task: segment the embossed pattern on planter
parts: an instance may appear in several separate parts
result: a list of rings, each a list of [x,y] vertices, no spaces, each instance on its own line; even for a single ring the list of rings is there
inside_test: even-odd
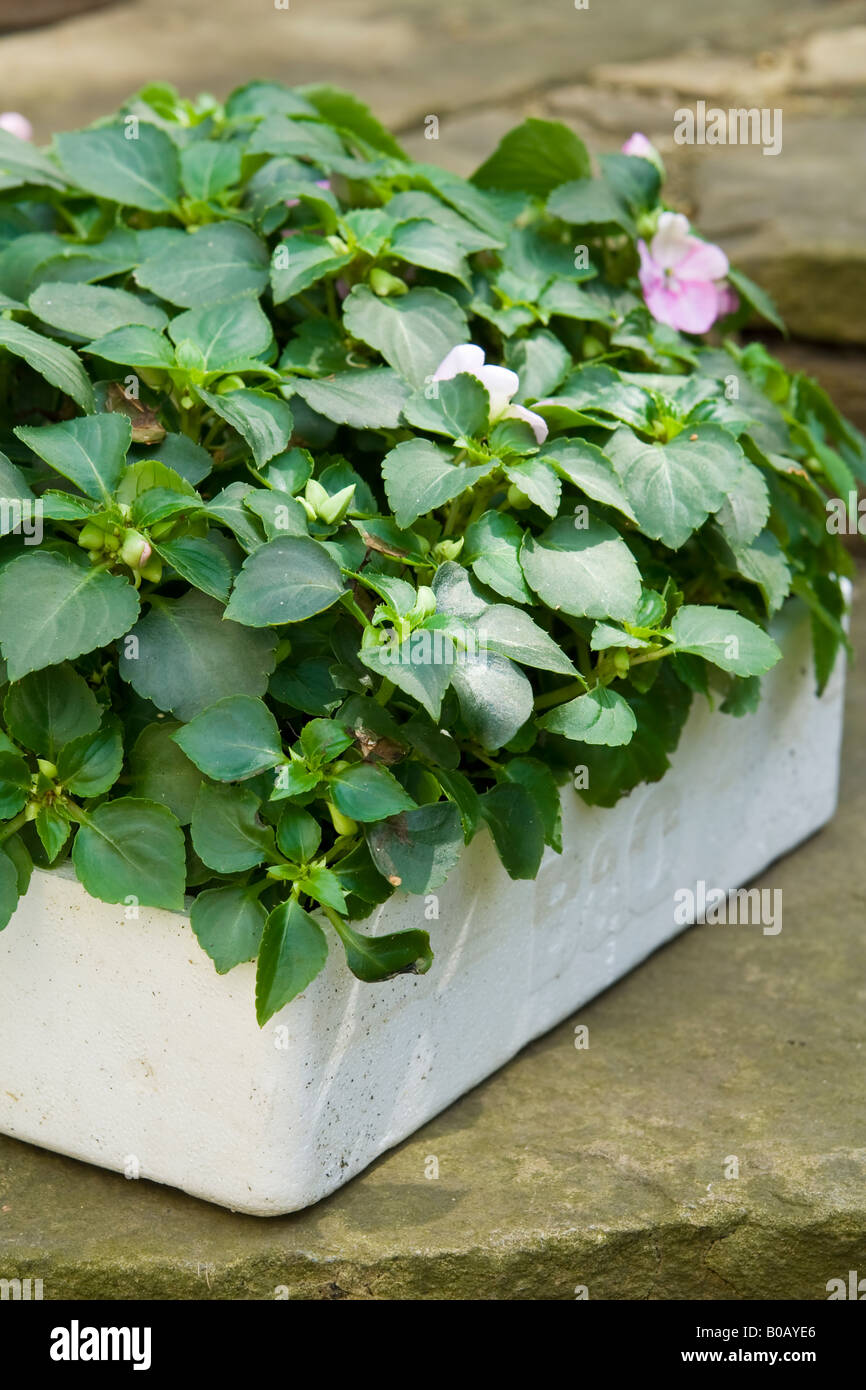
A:
[[[252,964],[218,977],[182,915],[147,909],[138,922],[124,921],[124,909],[94,902],[69,875],[35,873],[30,891],[0,941],[0,1131],[126,1174],[164,1182],[231,1208],[264,1215],[296,1210],[325,1196],[683,929],[674,922],[674,891],[701,880],[729,889],[739,887],[826,822],[835,810],[844,674],[841,662],[823,699],[814,697],[807,615],[791,602],[776,630],[786,658],[766,679],[758,713],[738,721],[696,704],[665,779],[637,790],[611,810],[588,808],[566,787],[563,800],[565,854],[547,854],[536,882],[509,881],[485,832],[475,840],[438,898],[439,920],[425,921],[425,898],[395,895],[364,927],[374,933],[417,924],[429,926],[437,958],[430,973],[371,986],[352,980],[334,943],[324,972],[303,995],[259,1031],[254,1018]],[[698,930],[761,930],[758,925]]]

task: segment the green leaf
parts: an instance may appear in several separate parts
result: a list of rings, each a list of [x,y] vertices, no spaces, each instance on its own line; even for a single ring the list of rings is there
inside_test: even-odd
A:
[[[374,348],[385,360],[416,388],[424,386],[427,378],[433,374],[451,348],[467,341],[468,331],[465,312],[455,300],[438,290],[429,288],[412,289],[402,297],[379,299],[368,287],[362,285],[354,288],[343,304],[344,325],[352,336]]]
[[[336,423],[349,425],[355,428],[395,428],[399,425],[403,408],[410,392],[397,373],[389,368],[370,368],[364,371],[356,370],[337,373],[324,380],[304,380],[294,377],[292,384],[295,390],[312,410]]]
[[[742,717],[756,711],[760,702],[761,692],[761,683],[759,677],[738,678],[733,677],[728,692],[720,707],[721,711],[734,717]]]
[[[123,762],[123,749],[119,725],[111,721],[95,732],[78,737],[65,744],[57,759],[57,780],[76,796],[93,797],[105,793],[118,780]]]
[[[626,381],[619,372],[605,364],[582,366],[569,376],[556,395],[546,400],[536,401],[533,407],[556,429],[577,425],[592,424],[595,420],[611,429],[605,417],[621,420],[638,429],[650,429],[651,396],[633,381]],[[587,320],[594,318],[612,325],[618,317],[616,310],[596,307],[595,311],[586,313]],[[587,293],[567,286],[587,299]]]
[[[65,190],[66,184],[56,164],[42,151],[30,142],[4,130],[0,130],[0,173],[10,176],[13,180],[22,184],[35,184]]]
[[[156,446],[148,446],[141,462],[152,463],[159,460],[185,482],[191,486],[198,484],[212,471],[213,463],[208,451],[183,434],[167,433],[164,439]]]
[[[250,483],[234,482],[213,497],[202,510],[209,519],[217,521],[232,531],[243,548],[249,553],[257,549],[267,540],[264,527],[245,505],[246,499],[254,495],[255,489]]]
[[[352,261],[352,254],[347,252],[335,252],[326,239],[311,235],[297,234],[283,241],[276,249],[270,263],[270,280],[275,304],[281,304],[300,294],[327,276],[334,276]]]
[[[135,368],[169,370],[175,366],[175,359],[171,345],[163,335],[151,328],[142,326],[132,326],[125,328],[118,328],[91,342],[84,350],[87,354],[98,357],[103,360]]]
[[[30,793],[31,781],[31,772],[26,760],[16,752],[0,748],[0,820],[6,820],[18,814],[27,802]]]
[[[124,643],[118,659],[120,674],[139,695],[188,722],[212,703],[231,695],[263,696],[274,667],[275,636],[225,620],[222,605],[200,593],[190,592],[178,600],[163,598],[137,623],[131,634],[136,643]]]
[[[425,219],[404,221],[393,233],[388,249],[388,254],[402,261],[454,277],[469,289],[470,285],[470,269],[459,245],[447,229]]]
[[[225,112],[230,121],[248,124],[270,114],[314,114],[315,108],[299,95],[298,91],[280,83],[263,80],[253,80],[235,89],[226,101]]]
[[[435,383],[436,395],[428,396],[429,387],[410,398],[403,411],[406,420],[417,428],[438,434],[444,434],[453,439],[483,437],[487,432],[490,403],[487,391],[478,379],[467,373],[460,373],[453,378]]]
[[[708,516],[722,506],[727,494],[735,488],[743,466],[743,453],[731,435],[719,425],[700,424],[679,434],[668,444],[647,443],[638,439],[629,429],[618,429],[605,447],[622,484],[642,532],[673,549],[679,549]]]
[[[584,144],[574,132],[561,123],[529,118],[506,135],[493,153],[472,176],[472,183],[479,188],[511,190],[543,197],[568,179],[582,178],[590,173],[590,159]]]
[[[542,457],[567,482],[581,491],[589,498],[604,505],[611,506],[631,520],[636,520],[619,478],[611,462],[597,446],[581,439],[559,439],[545,446]]]
[[[137,619],[138,597],[134,588],[125,579],[91,568],[86,569],[56,553],[27,553],[8,564],[0,574],[0,647],[7,662],[9,678],[16,680],[47,665],[54,665],[105,645],[126,632]]]
[[[84,678],[66,662],[30,673],[9,686],[4,705],[4,718],[8,730],[17,741],[36,754],[54,762],[58,753],[70,741],[93,733],[100,725],[101,708]]]
[[[282,854],[296,863],[305,864],[313,859],[321,841],[322,832],[318,821],[304,809],[288,803],[282,810],[276,829],[277,845]]]
[[[30,310],[45,323],[63,332],[89,339],[95,339],[129,325],[143,325],[159,331],[167,324],[167,317],[161,309],[144,301],[141,297],[116,288],[99,287],[86,284],[52,283],[43,281],[31,295],[29,301]]]
[[[270,541],[247,558],[236,581],[225,616],[252,627],[262,627],[300,621],[332,607],[344,590],[340,568],[322,547],[314,540],[302,537],[288,536]]]
[[[142,121],[137,125],[135,138],[128,138],[133,127],[116,125],[58,135],[56,143],[61,165],[71,181],[86,191],[123,205],[163,213],[174,213],[180,192],[178,156],[172,140],[153,124]]]
[[[380,982],[402,974],[425,974],[432,964],[433,956],[428,933],[416,928],[374,937],[356,931],[345,921],[338,919],[332,922],[343,942],[348,968],[357,978],[370,983]]]
[[[586,526],[578,525],[582,518],[559,517],[539,538],[526,534],[521,551],[521,563],[527,581],[549,608],[574,615],[634,621],[641,592],[640,576],[637,565],[626,544],[612,527],[590,516]]]
[[[197,393],[210,409],[233,427],[249,445],[258,468],[262,468],[269,460],[286,449],[293,427],[292,411],[285,402],[251,390],[236,390],[219,396],[197,387]]]
[[[180,537],[176,539],[150,543],[158,555],[172,566],[182,578],[207,595],[223,602],[228,599],[233,576],[233,571],[222,549],[212,540],[196,537]]]
[[[201,370],[206,373],[247,369],[251,360],[267,352],[274,341],[270,323],[256,300],[247,298],[229,305],[221,303],[209,304],[181,313],[172,320],[169,330],[172,340],[179,345],[185,341],[192,343],[201,355]]]
[[[300,735],[300,744],[306,758],[311,764],[318,766],[332,761],[353,742],[353,735],[338,720],[315,718],[305,724]]]
[[[93,388],[82,364],[77,356],[71,349],[40,334],[9,318],[0,317],[0,347],[23,359],[32,369],[73,400],[86,412],[92,412],[94,408]]]
[[[268,283],[269,258],[266,245],[248,228],[235,221],[207,224],[181,241],[174,242],[138,267],[135,273],[137,282],[171,303],[187,308],[212,305],[214,300],[214,287],[218,285],[218,296],[221,301],[231,301],[242,295],[260,295]],[[223,304],[223,312],[231,315],[230,305]]]
[[[443,801],[423,806],[369,826],[365,832],[370,852],[377,869],[389,883],[410,893],[425,894],[442,886],[460,858],[464,842],[460,813],[452,801]]]
[[[276,700],[292,709],[313,715],[324,715],[333,711],[341,702],[344,692],[335,685],[330,673],[333,662],[328,659],[312,659],[293,665],[285,664],[277,668],[269,684],[269,693]]]
[[[337,876],[329,868],[317,867],[312,869],[302,878],[297,881],[300,891],[309,896],[322,905],[340,913],[345,913],[347,909],[346,898]]]
[[[561,482],[555,472],[542,459],[533,459],[518,463],[509,463],[504,466],[504,471],[510,482],[522,491],[532,502],[551,517],[556,516],[558,510],[561,491]]]
[[[451,454],[425,439],[417,438],[400,443],[388,453],[381,464],[387,498],[399,526],[407,530],[415,520],[458,496],[493,469],[493,462],[473,467],[454,463]]]
[[[339,811],[347,817],[365,823],[377,821],[415,808],[415,803],[392,774],[384,768],[371,763],[357,763],[331,774],[328,779],[329,795]]]
[[[380,646],[360,649],[359,659],[370,669],[418,701],[433,719],[439,719],[442,699],[451,682],[455,657],[453,644],[446,634],[420,629],[402,642],[387,642]]]
[[[622,745],[629,743],[637,727],[637,722],[631,707],[621,694],[604,687],[599,687],[553,709],[538,720],[539,727],[567,738],[589,744]]]
[[[343,144],[337,132],[328,126],[310,120],[300,119],[288,119],[280,114],[267,117],[256,130],[247,147],[247,155],[266,153],[270,154],[291,155],[312,160],[327,167],[344,159],[345,155]]]
[[[791,571],[782,549],[772,532],[766,531],[761,533],[751,545],[731,550],[732,566],[740,576],[758,585],[770,615],[779,610],[791,591]]]
[[[187,756],[202,772],[218,781],[234,781],[253,776],[275,766],[283,757],[280,733],[274,717],[262,701],[246,695],[230,695],[210,705],[171,736]]]
[[[167,806],[181,825],[189,825],[197,795],[202,782],[201,774],[173,740],[172,734],[181,727],[175,720],[166,720],[146,725],[139,735],[129,755],[130,794]]]
[[[64,817],[51,807],[41,805],[37,812],[35,822],[36,831],[49,863],[55,860],[66,843],[71,832],[70,824]]]
[[[20,525],[24,517],[29,516],[35,517],[34,496],[23,475],[17,467],[12,464],[4,454],[0,452],[0,499],[7,504],[6,510],[0,511],[0,535],[10,534]],[[14,502],[30,503],[30,510],[24,507],[16,512]],[[46,510],[43,498],[43,517]]]
[[[533,699],[532,688],[526,676],[509,660],[493,651],[467,652],[453,670],[452,685],[458,697],[462,720],[470,737],[487,749],[496,749],[509,742],[531,716]]]
[[[498,854],[510,878],[515,880],[536,878],[546,844],[544,824],[532,796],[525,786],[517,782],[502,782],[480,797],[481,815],[491,831]]]
[[[236,144],[221,143],[214,140],[204,140],[198,143],[189,145],[181,151],[180,160],[183,185],[190,197],[198,201],[208,201],[239,181],[241,172],[241,147]]]
[[[181,910],[183,906],[186,866],[183,832],[172,814],[163,806],[139,798],[125,797],[104,803],[88,814],[76,833],[72,856],[77,876],[87,892],[106,903],[121,903],[133,897],[140,905]]]
[[[734,611],[707,605],[687,605],[678,610],[671,625],[671,634],[677,651],[690,652],[704,657],[722,669],[738,676],[745,677],[766,673],[781,657],[781,652],[772,638],[759,627]]]
[[[255,867],[274,852],[274,832],[258,820],[259,798],[250,788],[228,785],[214,785],[204,782],[200,787],[192,813],[191,836],[194,849],[204,864],[220,873],[236,873]]]
[[[744,461],[735,487],[730,490],[715,516],[715,521],[734,550],[750,545],[759,535],[767,521],[770,510],[769,492],[763,476],[758,468]]]
[[[495,604],[486,609],[476,626],[483,646],[521,664],[570,676],[577,676],[575,668],[555,640],[524,611],[508,605]]]
[[[4,929],[8,924],[18,905],[19,897],[19,889],[18,874],[16,866],[4,849],[0,847],[0,930]]]
[[[730,266],[727,279],[737,294],[782,334],[787,334],[787,328],[775,303],[770,295],[740,270]]]
[[[368,145],[398,159],[405,159],[405,154],[398,142],[381,124],[366,105],[352,94],[329,84],[305,86],[299,89],[300,93],[320,114],[330,124],[358,136]]]
[[[505,777],[511,782],[516,782],[523,786],[531,796],[534,805],[542,820],[545,842],[558,853],[562,853],[562,810],[560,793],[552,773],[546,764],[535,758],[519,757],[510,759],[504,766]]]
[[[627,209],[611,187],[601,179],[586,177],[579,177],[558,186],[548,200],[547,209],[551,216],[558,217],[576,227],[594,227],[609,226],[618,228],[632,236],[636,233],[634,223]]]
[[[190,923],[199,943],[214,962],[217,973],[224,974],[239,964],[255,959],[259,950],[267,914],[258,897],[258,889],[235,884],[206,890],[198,894],[193,902],[190,913]]]
[[[519,556],[524,533],[512,516],[495,511],[488,511],[466,529],[462,557],[468,562],[477,578],[497,593],[518,603],[532,603],[533,597],[524,577]]]
[[[324,932],[317,922],[299,906],[296,900],[292,899],[278,907],[268,916],[259,950],[256,980],[256,1012],[259,1025],[263,1026],[276,1013],[305,989],[323,969],[327,958],[328,946]]]
[[[127,453],[131,440],[131,422],[125,414],[109,413],[70,420],[59,424],[37,427],[19,427],[14,431],[21,440],[56,471],[74,483],[86,495],[102,502],[109,502],[124,475]]]
[[[553,333],[542,328],[524,337],[508,340],[505,345],[505,365],[517,373],[520,381],[520,388],[515,398],[517,402],[533,401],[549,395],[562,383],[572,365],[571,355],[560,340]]]

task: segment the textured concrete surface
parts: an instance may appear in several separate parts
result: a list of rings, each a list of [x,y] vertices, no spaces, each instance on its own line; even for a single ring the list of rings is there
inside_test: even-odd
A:
[[[47,1298],[571,1299],[580,1285],[595,1299],[824,1299],[827,1281],[864,1266],[866,1252],[866,1129],[864,1125],[866,960],[863,925],[866,892],[859,871],[866,818],[866,685],[855,670],[850,681],[841,809],[831,826],[767,873],[759,886],[783,890],[783,931],[774,937],[748,926],[693,928],[324,1203],[297,1215],[269,1220],[238,1216],[147,1183],[135,1182],[8,1140],[0,1140],[0,1277],[42,1277]],[[866,604],[855,610],[855,642],[866,647]],[[575,1048],[575,1026],[588,1028],[588,1048]]]

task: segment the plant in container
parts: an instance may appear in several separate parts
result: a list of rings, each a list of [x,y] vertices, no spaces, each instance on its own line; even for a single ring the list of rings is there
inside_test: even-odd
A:
[[[250,1212],[286,1211],[322,1196],[676,931],[673,890],[700,877],[734,888],[832,813],[848,556],[825,511],[866,475],[865,442],[814,382],[731,335],[754,313],[778,322],[768,298],[662,201],[661,160],[643,139],[597,162],[566,126],[531,119],[511,132],[469,181],[409,159],[361,102],[334,89],[251,82],[222,104],[151,85],[105,122],[59,136],[47,150],[0,130],[0,683],[0,871],[2,1086],[0,1124],[9,1133],[122,1170],[133,1155],[141,1173]]]

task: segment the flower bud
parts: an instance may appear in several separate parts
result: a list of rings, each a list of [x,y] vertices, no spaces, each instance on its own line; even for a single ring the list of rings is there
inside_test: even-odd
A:
[[[152,554],[152,549],[147,539],[139,531],[129,530],[124,533],[123,541],[120,550],[120,560],[132,569],[140,569],[146,565]]]
[[[450,561],[455,561],[463,549],[464,543],[464,537],[442,539],[434,546],[432,557],[436,563],[442,563]]]
[[[307,503],[313,507],[316,516],[320,516],[322,507],[327,505],[330,500],[330,495],[324,487],[315,478],[310,478],[305,485],[304,497]]]
[[[141,566],[141,577],[145,580],[152,583],[158,583],[162,576],[163,567],[162,560],[156,556],[152,556],[145,565]]]
[[[358,826],[356,821],[344,815],[328,800],[326,804],[331,820],[335,830],[339,836],[348,835],[353,833],[357,830]]]
[[[414,627],[418,625],[436,612],[436,596],[431,587],[421,585],[418,589],[415,603],[407,615]]]
[[[79,534],[77,543],[80,547],[92,551],[101,551],[104,546],[106,532],[91,522],[87,522]]]
[[[510,506],[518,510],[524,510],[528,508],[532,505],[531,500],[525,493],[514,484],[510,484],[507,495],[507,500]]]
[[[351,484],[330,497],[317,508],[319,517],[328,524],[335,524],[344,518],[354,498],[356,484]]]
[[[384,297],[405,295],[408,291],[408,286],[403,280],[380,267],[373,267],[369,274],[369,281],[370,287],[377,296]]]
[[[41,773],[47,778],[52,779],[56,777],[57,773],[57,769],[56,765],[48,760],[37,758],[37,765]]]
[[[243,378],[238,375],[234,374],[226,377],[219,383],[216,389],[217,394],[222,395],[240,389],[244,389],[246,384]]]

